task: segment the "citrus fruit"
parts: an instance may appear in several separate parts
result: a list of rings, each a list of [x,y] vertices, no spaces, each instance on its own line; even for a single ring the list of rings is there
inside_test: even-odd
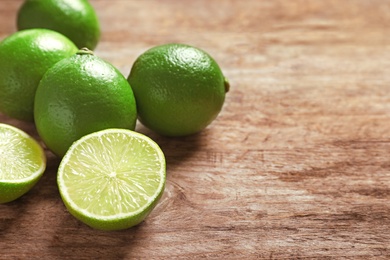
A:
[[[194,47],[182,44],[166,44],[151,48],[139,56],[132,66],[128,79],[136,98],[139,120],[147,127],[162,135],[173,136],[181,136],[195,133],[203,129],[215,119],[221,110],[229,85],[227,80],[223,75],[220,68],[214,59],[204,51]]]
[[[100,27],[97,15],[92,5],[86,0],[26,0],[20,8],[18,12],[17,21],[18,30],[34,28],[45,28],[57,31],[68,37],[70,39],[80,48],[86,47],[90,49],[94,49],[98,43],[100,36]]]
[[[20,197],[31,189],[41,177],[46,167],[46,159],[45,154],[41,146],[31,137],[23,131],[15,127],[5,124],[0,123],[0,203],[4,203],[12,201]]]
[[[61,34],[54,31],[43,29],[32,29],[14,33],[3,40],[0,44],[0,112],[17,119],[29,121],[33,121],[33,116],[34,96],[40,80],[47,69],[63,58],[69,57],[77,52],[77,47],[67,38]]]
[[[164,154],[156,143],[148,137],[134,131],[122,129],[106,129],[83,137],[72,145],[62,160],[58,170],[57,181],[62,199],[69,212],[75,217],[86,224],[94,228],[104,230],[116,230],[128,228],[138,224],[145,219],[156,205],[163,193],[166,179],[166,166]]]
[[[87,134],[108,128],[122,128],[135,129],[137,114],[134,96],[131,88],[125,77],[112,65],[96,56],[91,51],[82,49],[76,54],[59,62],[49,69],[43,77],[37,89],[35,100],[34,114],[35,122],[38,133],[48,148],[59,156],[63,156],[74,141]]]

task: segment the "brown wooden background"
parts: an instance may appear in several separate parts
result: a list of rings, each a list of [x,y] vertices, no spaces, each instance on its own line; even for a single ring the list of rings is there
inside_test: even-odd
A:
[[[48,151],[48,169],[36,187],[17,201],[0,206],[0,259],[163,259],[199,258],[220,259],[390,259],[390,0],[207,0],[187,1],[91,0],[101,20],[102,39],[95,53],[115,65],[126,77],[136,57],[151,46],[171,42],[181,42],[203,48],[217,60],[232,84],[223,111],[215,122],[200,134],[183,138],[165,138],[152,133],[139,125],[136,129],[156,139],[166,154],[168,171],[166,192],[159,205],[147,220],[135,228],[117,232],[103,232],[90,229],[68,214],[59,196],[55,179],[59,160]],[[22,0],[0,0],[0,39],[16,31],[15,18]],[[33,125],[10,119],[0,114],[0,121],[18,126],[38,138]]]

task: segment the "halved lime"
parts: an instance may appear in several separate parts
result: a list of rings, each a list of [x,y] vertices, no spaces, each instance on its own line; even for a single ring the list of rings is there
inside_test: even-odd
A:
[[[166,166],[164,154],[156,143],[148,137],[134,131],[122,129],[107,129],[84,136],[73,144],[66,153],[59,166],[57,180],[62,199],[69,212],[78,219],[93,228],[104,230],[118,230],[128,228],[138,224],[143,221],[156,205],[163,193],[166,179]]]
[[[35,185],[42,175],[46,167],[46,157],[42,148],[36,140],[35,140],[23,131],[13,126],[0,123],[0,203],[4,203],[12,201],[20,197],[31,189]]]

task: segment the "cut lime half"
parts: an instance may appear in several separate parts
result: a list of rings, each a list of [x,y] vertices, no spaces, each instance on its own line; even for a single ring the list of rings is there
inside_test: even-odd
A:
[[[166,179],[166,166],[164,154],[156,143],[148,137],[130,130],[120,129],[107,129],[84,136],[73,144],[66,153],[59,166],[57,178],[60,193],[64,203],[70,213],[78,219],[93,228],[104,230],[118,230],[128,228],[138,224],[143,221],[156,205],[163,193]]]
[[[46,167],[46,159],[45,154],[41,146],[31,137],[23,131],[15,127],[5,124],[0,123],[0,203],[4,203],[12,201],[20,197],[31,189],[41,177]]]

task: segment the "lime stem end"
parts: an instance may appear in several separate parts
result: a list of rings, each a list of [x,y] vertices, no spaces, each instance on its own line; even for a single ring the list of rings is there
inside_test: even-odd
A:
[[[89,48],[84,47],[80,49],[79,49],[77,53],[78,54],[82,54],[80,55],[87,54],[92,55],[94,54],[93,51],[88,49]]]
[[[229,80],[225,77],[224,76],[224,81],[225,93],[227,93],[230,89],[230,85]]]

